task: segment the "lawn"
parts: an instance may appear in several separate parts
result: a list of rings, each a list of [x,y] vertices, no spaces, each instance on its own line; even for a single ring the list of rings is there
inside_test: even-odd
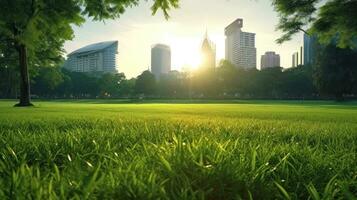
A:
[[[204,199],[354,199],[357,195],[357,103],[308,102],[256,101],[206,102],[170,102],[126,103],[118,101],[88,101],[73,102],[59,101],[48,102],[38,101],[34,108],[13,108],[14,101],[0,101],[0,199]]]

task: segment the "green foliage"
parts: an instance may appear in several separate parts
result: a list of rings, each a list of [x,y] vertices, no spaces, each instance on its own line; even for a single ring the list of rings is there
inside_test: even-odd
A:
[[[226,61],[222,61],[218,68],[207,70],[200,70],[192,72],[179,72],[175,71],[162,75],[159,80],[155,80],[155,78],[148,70],[138,77],[127,80],[124,74],[96,74],[72,72],[56,67],[42,67],[37,70],[37,75],[32,78],[33,88],[33,93],[39,97],[74,98],[94,98],[98,97],[113,98],[135,98],[142,95],[159,98],[297,98],[311,98],[315,92],[312,80],[312,71],[311,66],[301,66],[282,71],[279,67],[262,70],[248,70],[238,69]],[[0,96],[4,97],[8,89],[16,89],[4,79],[1,83],[7,87],[0,88]],[[7,76],[8,72],[4,70],[0,72],[0,76]]]
[[[151,8],[154,16],[159,9],[162,9],[163,13],[167,20],[169,18],[169,14],[168,11],[173,8],[179,8],[179,0],[155,0],[153,6]]]
[[[284,34],[276,41],[279,43],[290,40],[292,36],[300,31],[302,31],[318,35],[321,42],[328,44],[338,33],[338,46],[342,48],[351,47],[356,47],[357,23],[355,19],[357,18],[357,1],[345,0],[332,0],[328,1],[316,0],[272,0],[272,4],[279,15],[280,19],[277,29],[282,31]],[[308,30],[305,29],[309,26]]]
[[[285,75],[283,79],[282,85],[283,89],[283,93],[288,93],[292,94],[297,96],[295,97],[304,96],[309,96],[309,95],[317,93],[313,83],[313,76],[312,67],[308,65],[305,66],[301,65],[295,68],[288,69],[284,71]]]
[[[122,80],[119,85],[118,92],[119,90],[119,94],[117,94],[117,96],[122,97],[127,97],[127,98],[131,97],[134,93],[136,80],[133,78],[128,80],[126,79]]]
[[[353,102],[344,104],[327,102],[300,102],[238,101],[233,104],[214,102],[210,104],[162,104],[158,103],[142,104],[124,104],[120,101],[86,101],[80,102],[37,102],[34,109],[12,108],[13,101],[0,101],[0,199],[187,199],[354,199],[357,193],[357,169],[356,165],[357,137],[357,104]]]
[[[11,40],[17,43],[24,44],[29,48],[34,49],[40,45],[40,46],[50,42],[62,43],[58,46],[62,47],[64,41],[73,38],[73,33],[72,25],[81,25],[85,20],[84,16],[88,16],[95,20],[116,19],[128,8],[138,4],[140,0],[106,0],[102,1],[84,0],[64,0],[60,1],[48,0],[3,0],[0,4],[0,32],[6,39]],[[168,17],[168,11],[172,8],[177,8],[179,0],[155,0],[152,9],[153,13],[156,13],[158,9],[162,9],[166,17]]]
[[[11,97],[16,96],[16,93],[19,87],[18,81],[19,75],[17,72],[18,65],[17,60],[18,58],[15,50],[11,48],[11,43],[8,41],[6,41],[4,36],[0,34],[0,97],[10,98]]]
[[[217,96],[218,91],[217,78],[218,78],[214,68],[208,68],[202,67],[193,73],[192,82],[193,95],[199,97],[213,97]]]
[[[122,81],[125,80],[125,76],[123,73],[117,74],[112,74],[108,73],[103,75],[99,78],[98,82],[101,95],[102,96],[108,96],[115,95],[120,93],[119,86]]]
[[[154,95],[156,92],[156,80],[154,75],[149,71],[144,71],[142,74],[137,77],[135,85],[135,91],[137,94],[150,95]]]
[[[56,49],[62,47],[64,41],[72,38],[73,36],[72,24],[78,24],[84,22],[84,18],[80,15],[81,10],[80,5],[77,1],[65,0],[60,2],[56,1],[47,1],[39,0],[41,1],[19,0],[5,0],[0,3],[1,14],[0,15],[0,32],[4,35],[5,39],[12,41],[15,45],[24,44],[29,49],[34,51],[38,48],[49,43],[52,43],[52,48]],[[58,45],[53,45],[55,41]]]
[[[177,98],[188,97],[189,95],[189,87],[189,79],[187,75],[189,74],[176,71],[172,71],[167,74],[163,74],[157,82],[157,91],[159,96],[164,97],[170,97]]]
[[[357,85],[357,51],[348,49],[342,49],[335,46],[335,44],[330,44],[326,46],[321,46],[318,50],[317,61],[314,68],[314,82],[321,93],[326,95],[334,95],[337,99],[342,100],[344,95],[352,93],[355,85]]]
[[[219,65],[217,73],[218,78],[218,84],[222,90],[222,92],[230,94],[237,92],[237,86],[240,87],[240,86],[237,82],[237,77],[239,73],[234,65],[229,62],[226,60],[222,60]]]
[[[59,67],[41,67],[39,70],[39,74],[34,78],[34,82],[35,82],[33,89],[33,93],[44,96],[46,95],[53,94],[54,90],[61,84],[63,83],[64,79],[63,75]]]

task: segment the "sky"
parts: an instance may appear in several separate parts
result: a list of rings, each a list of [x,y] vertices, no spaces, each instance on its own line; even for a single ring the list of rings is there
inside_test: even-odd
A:
[[[150,67],[151,59],[150,61],[151,46],[157,43],[161,43],[170,45],[172,54],[172,70],[181,70],[185,68],[194,68],[199,62],[201,44],[207,29],[209,38],[216,44],[217,52],[217,62],[224,57],[225,41],[224,28],[236,19],[241,17],[244,21],[242,31],[256,33],[257,63],[257,68],[260,69],[260,57],[267,51],[274,51],[281,55],[281,66],[287,68],[291,66],[291,57],[294,52],[298,51],[303,42],[302,34],[298,34],[292,40],[281,45],[277,44],[275,41],[282,33],[274,29],[278,23],[278,16],[271,5],[271,0],[181,0],[179,9],[171,10],[170,17],[167,21],[160,10],[154,17],[151,11],[152,0],[147,1],[141,0],[140,6],[129,8],[119,19],[113,20],[108,20],[104,22],[94,22],[89,20],[80,27],[74,27],[75,36],[73,40],[65,42],[65,49],[68,54],[77,49],[90,44],[105,41],[114,40],[118,40],[119,44],[119,72],[124,72],[128,78],[135,77]]]

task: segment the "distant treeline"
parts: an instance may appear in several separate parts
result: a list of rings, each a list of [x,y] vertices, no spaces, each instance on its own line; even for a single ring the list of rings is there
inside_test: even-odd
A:
[[[357,94],[357,52],[346,49],[340,49],[333,46],[328,46],[318,52],[320,52],[318,59],[314,65],[299,66],[295,68],[284,69],[280,67],[270,68],[262,70],[248,70],[238,69],[227,61],[221,61],[215,70],[203,67],[197,70],[189,72],[179,72],[175,71],[162,75],[157,81],[151,72],[145,71],[136,78],[127,79],[123,73],[98,75],[67,71],[60,67],[40,67],[33,71],[31,79],[33,98],[206,98],[229,99],[233,98],[250,99],[316,99],[335,98],[339,100],[346,98],[354,98]],[[19,76],[15,67],[0,67],[0,98],[17,98],[19,89]]]
[[[217,69],[202,69],[191,72],[179,72],[175,71],[162,75],[157,81],[151,72],[145,71],[136,78],[131,79],[127,79],[123,73],[115,74],[104,74],[100,76],[90,74],[75,72],[71,72],[59,67],[43,67],[39,69],[37,76],[32,78],[32,91],[33,97],[46,98],[139,98],[143,97],[156,98],[309,98],[314,96],[316,92],[312,82],[312,74],[311,67],[305,66],[284,70],[279,67],[262,70],[243,70],[237,69],[227,62],[223,62]],[[16,72],[10,72],[5,70],[1,70],[0,74],[13,74],[6,80],[2,78],[1,85],[2,85],[0,93],[1,97],[15,98],[17,90],[15,79],[11,79],[12,76],[16,76]]]

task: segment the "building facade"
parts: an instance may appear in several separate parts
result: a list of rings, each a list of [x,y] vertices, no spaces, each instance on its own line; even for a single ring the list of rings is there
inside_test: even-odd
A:
[[[239,68],[248,69],[256,68],[256,56],[255,37],[255,33],[244,32],[241,30],[243,27],[243,19],[238,19],[225,28],[225,37],[226,35],[225,44],[225,59],[229,61],[234,65]]]
[[[268,68],[276,67],[280,67],[280,55],[275,53],[276,52],[266,52],[264,56],[263,54],[261,57],[261,68],[262,70]]]
[[[118,73],[118,41],[108,41],[89,45],[79,49],[69,54],[68,55],[64,67],[65,68],[71,71],[78,72],[96,73],[100,74],[107,73]]]
[[[216,66],[216,47],[214,43],[208,38],[208,34],[206,32],[202,45],[201,51],[202,61],[201,65],[205,68],[215,68]]]
[[[157,44],[153,46],[151,50],[151,71],[155,76],[158,80],[162,74],[166,74],[170,72],[171,70],[171,50],[169,46],[167,45],[161,44]]]
[[[292,59],[292,67],[297,67],[299,64],[299,52],[295,52],[294,54],[293,52]]]
[[[310,36],[306,34],[304,34],[304,43],[303,64],[306,65],[313,64],[315,57],[315,53],[317,43],[318,45],[317,37],[315,36]]]

